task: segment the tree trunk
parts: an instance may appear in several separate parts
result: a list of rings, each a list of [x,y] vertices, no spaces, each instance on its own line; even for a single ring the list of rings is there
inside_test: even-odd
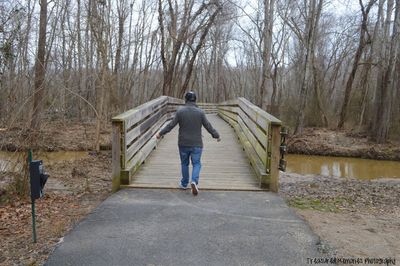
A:
[[[203,46],[206,38],[210,29],[214,22],[218,14],[221,10],[223,8],[219,7],[218,7],[209,19],[206,25],[204,30],[201,35],[199,42],[194,50],[191,58],[188,65],[188,69],[184,83],[178,96],[179,98],[183,97],[185,91],[187,90],[190,79],[193,71],[193,67],[198,53]]]
[[[320,71],[317,65],[315,51],[315,45],[317,36],[316,35],[316,30],[315,28],[313,35],[313,39],[311,49],[311,63],[313,75],[313,85],[316,98],[317,105],[317,109],[321,117],[322,125],[324,127],[328,127],[328,120],[325,112],[324,107],[322,100],[321,91],[323,86],[321,86],[322,81],[323,79],[319,76],[321,76]],[[320,0],[317,7],[315,18],[315,22],[314,24],[316,28],[319,24],[319,21],[321,16],[323,1],[324,0]]]
[[[398,81],[398,73],[394,70],[398,70],[398,62],[400,53],[399,49],[400,37],[400,0],[396,0],[395,16],[391,39],[388,53],[388,62],[383,72],[382,83],[378,90],[380,90],[380,97],[376,98],[377,104],[375,126],[375,139],[377,143],[383,143],[387,140],[389,132],[392,113],[393,96],[394,96],[397,89]],[[393,7],[393,0],[388,0],[388,11]],[[386,20],[389,24],[391,19],[389,11]],[[385,35],[385,37],[390,35]]]
[[[360,32],[359,44],[355,54],[353,62],[352,69],[346,83],[345,94],[340,114],[338,125],[337,127],[340,129],[343,128],[347,113],[347,108],[349,103],[353,84],[358,67],[363,51],[366,45],[366,42],[367,24],[369,12],[372,6],[377,0],[370,0],[366,9],[365,10],[363,5],[362,0],[359,0],[362,11],[362,19],[361,23]]]
[[[77,46],[78,76],[78,82],[77,80],[78,86],[78,95],[82,97],[82,89],[83,85],[82,83],[83,77],[82,56],[82,45],[81,24],[81,19],[80,21],[81,15],[81,0],[77,0],[77,15],[76,19],[77,27]],[[83,101],[79,100],[78,105],[78,117],[80,121],[82,118],[82,102]]]
[[[387,0],[379,0],[378,7],[377,17],[374,28],[371,43],[371,48],[369,54],[367,58],[367,64],[364,68],[361,78],[361,91],[362,89],[361,98],[362,98],[360,111],[360,115],[358,125],[358,131],[362,130],[362,127],[365,123],[365,115],[367,111],[368,99],[370,92],[370,86],[373,82],[373,79],[371,77],[371,71],[374,60],[379,61],[378,55],[380,55],[382,47],[381,48],[382,42],[380,38],[380,34],[381,30],[380,23],[383,16],[384,4]],[[370,125],[375,122],[373,118],[369,120]]]
[[[126,14],[126,10],[125,1],[120,1],[117,8],[118,14],[118,40],[116,50],[115,59],[115,63],[113,73],[113,77],[112,81],[113,83],[112,87],[111,96],[112,105],[114,110],[118,110],[119,106],[123,105],[124,99],[120,97],[122,95],[123,87],[121,84],[120,76],[122,45],[123,41],[124,29],[124,24],[127,17]]]
[[[47,0],[40,0],[40,14],[39,29],[38,50],[35,65],[35,72],[34,93],[33,112],[30,127],[33,129],[37,129],[40,125],[40,116],[42,108],[43,102],[44,89],[45,75],[45,65],[46,43],[46,38],[47,16]]]
[[[271,71],[270,62],[272,50],[272,42],[273,24],[274,8],[274,4],[275,0],[264,0],[264,20],[263,39],[262,62],[262,75],[260,89],[260,99],[261,103],[260,107],[264,110],[267,110],[267,102],[268,104],[267,93],[268,89],[272,87]]]
[[[96,151],[100,151],[100,131],[102,122],[105,116],[104,113],[104,105],[108,89],[110,85],[108,63],[109,65],[108,50],[108,29],[109,25],[107,21],[104,19],[105,15],[105,6],[100,3],[96,3],[92,2],[92,17],[90,20],[91,28],[91,32],[93,35],[97,45],[97,50],[99,58],[99,62],[100,70],[99,75],[100,83],[97,87],[96,95],[96,99],[97,105],[96,104],[97,114],[96,122],[95,141],[95,147]]]
[[[306,106],[307,102],[308,92],[312,76],[312,62],[314,55],[314,49],[316,38],[316,33],[320,16],[322,11],[323,0],[319,0],[318,7],[316,0],[312,0],[310,4],[310,8],[309,13],[307,18],[305,34],[303,41],[304,56],[302,64],[301,82],[300,93],[300,101],[295,129],[295,134],[302,133],[304,127],[305,113]]]
[[[279,62],[274,62],[274,69],[272,73],[272,88],[271,103],[271,107],[267,111],[272,114],[276,116],[279,116],[279,107],[277,103],[278,84],[277,80],[278,78],[278,72]]]
[[[321,89],[321,80],[319,77],[319,72],[316,65],[315,60],[315,58],[314,57],[312,61],[313,69],[313,85],[317,103],[317,108],[319,113],[321,117],[322,125],[323,127],[327,127],[329,126],[327,117],[326,116],[323,103],[322,104]]]

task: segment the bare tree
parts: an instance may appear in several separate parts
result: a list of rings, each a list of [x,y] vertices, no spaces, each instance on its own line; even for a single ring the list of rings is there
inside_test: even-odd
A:
[[[218,1],[202,2],[194,12],[195,2],[192,0],[185,1],[183,7],[183,11],[179,11],[179,6],[177,2],[172,3],[172,0],[167,0],[167,6],[168,12],[166,12],[161,0],[159,0],[159,6],[158,11],[159,15],[158,19],[160,28],[161,40],[161,59],[163,67],[163,95],[173,95],[178,96],[187,86],[192,73],[194,64],[198,53],[204,44],[206,38],[211,27],[222,7]],[[180,64],[187,64],[187,73],[183,84],[179,89],[178,93],[174,86],[177,81],[177,76],[180,80],[182,73],[176,73],[179,68]],[[181,63],[182,54],[186,54],[186,59]],[[167,22],[167,29],[168,33],[167,35],[165,24]]]
[[[96,2],[92,1],[91,4],[92,16],[89,23],[90,23],[91,31],[93,35],[96,42],[98,51],[100,58],[100,62],[99,80],[97,94],[97,102],[96,106],[97,112],[97,117],[95,139],[95,147],[96,151],[100,151],[100,134],[101,124],[104,117],[104,107],[106,92],[109,88],[109,70],[108,66],[109,62],[108,53],[108,44],[107,40],[108,38],[107,33],[109,32],[108,28],[109,26],[105,18],[105,14],[107,11],[107,7],[105,2]]]
[[[309,91],[309,87],[318,85],[313,82],[313,71],[315,71],[315,53],[315,47],[318,28],[324,2],[324,0],[311,0],[308,4],[306,0],[304,6],[305,22],[304,31],[293,17],[288,18],[284,18],[289,27],[290,27],[297,37],[300,45],[300,63],[299,82],[300,86],[299,101],[295,129],[295,133],[301,133],[304,127],[306,107]],[[319,103],[320,112],[323,112]],[[300,16],[304,16],[301,13]]]
[[[350,101],[350,98],[352,87],[355,77],[359,64],[363,51],[366,45],[371,42],[366,38],[369,38],[367,25],[369,13],[372,7],[376,2],[376,0],[370,0],[365,8],[362,0],[358,0],[361,8],[362,17],[361,21],[359,42],[358,47],[354,56],[353,62],[352,69],[346,83],[344,100],[341,108],[339,120],[338,124],[338,128],[343,128],[347,113],[347,108]]]
[[[394,96],[396,95],[397,87],[399,83],[399,75],[400,39],[400,1],[396,0],[395,15],[391,37],[389,37],[389,24],[391,20],[391,15],[393,8],[394,0],[388,0],[387,5],[387,13],[383,36],[384,40],[384,55],[381,65],[382,68],[380,72],[381,76],[379,77],[377,90],[376,91],[376,109],[374,127],[375,138],[378,143],[382,143],[387,140],[388,136],[393,109]]]
[[[42,109],[44,91],[45,75],[46,70],[45,69],[46,64],[45,60],[46,50],[46,39],[47,17],[47,0],[40,0],[40,15],[38,45],[36,61],[35,66],[35,82],[34,97],[32,118],[30,123],[31,128],[38,128],[40,125],[40,113]]]
[[[262,102],[261,107],[265,110],[267,110],[267,105],[268,101],[267,96],[267,91],[272,89],[271,66],[271,62],[270,64],[271,59],[272,47],[273,27],[274,19],[274,8],[275,0],[264,0],[264,21],[262,37],[262,44],[263,42],[262,51],[262,75],[260,89],[260,99]]]

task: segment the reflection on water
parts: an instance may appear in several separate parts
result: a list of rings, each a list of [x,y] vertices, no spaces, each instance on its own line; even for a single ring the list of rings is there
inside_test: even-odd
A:
[[[72,161],[78,159],[84,158],[88,156],[88,151],[58,151],[56,152],[41,152],[33,153],[33,160],[43,160],[44,164],[49,164],[61,161]],[[26,153],[20,152],[8,152],[0,151],[0,171],[17,171],[21,169],[23,164],[26,159]]]
[[[319,174],[329,176],[335,176],[363,179],[386,178],[400,178],[400,162],[396,161],[390,161],[374,160],[354,158],[321,156],[297,155],[290,154],[286,156],[287,160],[287,172],[302,174]]]

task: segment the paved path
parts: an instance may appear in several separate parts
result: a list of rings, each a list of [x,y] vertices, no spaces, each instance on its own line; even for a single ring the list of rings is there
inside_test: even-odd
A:
[[[306,265],[306,258],[319,256],[316,244],[319,240],[310,230],[308,226],[291,211],[280,197],[270,192],[202,191],[194,198],[189,191],[141,189],[125,189],[114,194],[100,205],[97,209],[74,228],[64,239],[63,243],[59,245],[50,257],[46,265],[169,265],[173,266],[204,265],[275,265],[279,266]]]
[[[221,135],[222,140],[219,144],[203,127],[202,131],[204,148],[202,158],[202,168],[200,176],[200,187],[203,189],[226,190],[260,190],[259,185],[254,172],[240,144],[234,131],[226,122],[216,115],[207,115],[208,119]],[[150,156],[135,175],[130,187],[143,188],[176,188],[181,177],[180,168],[180,162],[177,142],[178,136],[178,126],[172,131],[166,135],[157,148]]]

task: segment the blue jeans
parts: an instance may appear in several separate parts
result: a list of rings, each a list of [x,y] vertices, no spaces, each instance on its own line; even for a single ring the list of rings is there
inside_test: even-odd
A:
[[[181,185],[185,187],[188,185],[189,181],[189,159],[191,159],[192,164],[193,168],[192,173],[192,182],[195,182],[197,185],[199,181],[199,176],[201,168],[201,163],[202,147],[193,147],[179,146],[179,150],[181,162],[181,170],[182,174]]]

